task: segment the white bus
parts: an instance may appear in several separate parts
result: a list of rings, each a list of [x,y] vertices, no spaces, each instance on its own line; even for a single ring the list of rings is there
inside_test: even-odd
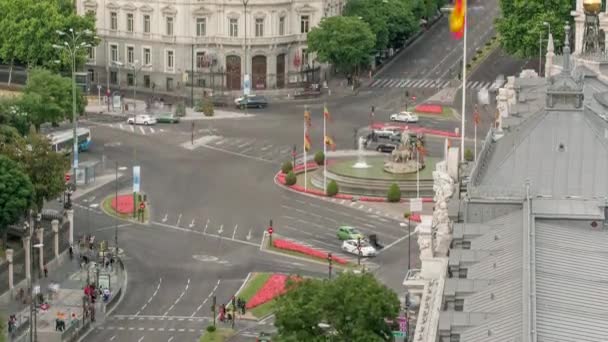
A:
[[[68,129],[70,130],[65,130],[53,132],[47,135],[50,141],[53,150],[57,152],[62,152],[68,154],[72,153],[73,145],[73,129]],[[79,127],[77,128],[78,144],[78,151],[86,151],[89,149],[91,142],[91,133],[89,128]]]

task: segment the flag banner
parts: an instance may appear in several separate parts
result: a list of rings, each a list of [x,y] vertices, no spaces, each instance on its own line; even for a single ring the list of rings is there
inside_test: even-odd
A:
[[[311,147],[311,140],[309,135],[307,131],[304,136],[304,147],[306,152],[310,151]]]
[[[456,0],[452,11],[449,18],[449,27],[452,34],[455,39],[462,39],[464,31],[464,27],[466,24],[466,0]]]
[[[478,126],[480,122],[480,115],[478,111],[475,111],[473,117],[473,119],[475,126]]]
[[[329,146],[332,150],[335,150],[336,146],[335,142],[334,141],[331,137],[326,135],[324,141],[325,141],[325,145]]]
[[[308,127],[312,126],[311,125],[311,115],[310,111],[306,110],[305,109],[304,116],[305,122]]]
[[[332,121],[330,113],[327,108],[328,107],[324,106],[324,111],[323,113],[324,117],[326,120],[331,122]]]

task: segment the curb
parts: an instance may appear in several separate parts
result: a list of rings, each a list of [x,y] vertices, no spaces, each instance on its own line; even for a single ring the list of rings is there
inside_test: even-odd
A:
[[[304,190],[301,186],[295,185],[289,186],[285,184],[285,176],[280,169],[273,177],[275,184],[294,192],[304,194],[312,197],[333,198],[355,201],[362,202],[367,202],[388,203],[387,199],[383,197],[365,196],[359,196],[347,194],[337,194],[332,197],[325,195],[321,190],[311,189]],[[293,168],[295,175],[300,174],[303,169],[303,163]],[[433,202],[433,198],[422,198],[424,204]],[[401,199],[399,203],[404,203],[409,202],[410,199]],[[318,168],[314,162],[315,167],[308,169],[310,170],[314,170]],[[312,162],[307,165],[313,164]]]

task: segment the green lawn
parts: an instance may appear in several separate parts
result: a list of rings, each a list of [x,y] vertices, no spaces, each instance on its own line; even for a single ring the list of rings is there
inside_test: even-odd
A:
[[[351,167],[356,161],[356,159],[337,160],[328,166],[328,170],[336,174],[356,178],[364,178],[403,181],[409,180],[411,181],[415,181],[417,176],[416,173],[406,174],[394,174],[384,171],[383,166],[386,161],[386,157],[368,157],[365,161],[373,167],[365,169],[356,169]],[[426,157],[426,167],[420,171],[420,180],[428,180],[432,179],[432,172],[435,168],[435,164],[439,161],[439,158]]]
[[[231,329],[225,328],[219,328],[215,331],[210,333],[211,332],[205,332],[203,336],[201,336],[200,341],[201,342],[223,342],[228,341],[229,338],[235,334],[235,331]]]

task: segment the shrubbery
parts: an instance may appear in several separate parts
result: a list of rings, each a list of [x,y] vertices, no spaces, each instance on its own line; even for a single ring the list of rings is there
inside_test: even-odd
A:
[[[393,183],[388,190],[387,195],[387,200],[390,202],[399,202],[401,198],[401,191],[399,187],[396,183]]]
[[[283,174],[287,174],[291,171],[293,170],[293,166],[291,161],[287,161],[283,163],[281,169]]]
[[[293,171],[289,171],[286,176],[285,179],[286,185],[290,186],[296,184],[297,180],[297,177]]]
[[[314,156],[314,160],[316,164],[320,166],[324,165],[325,160],[325,156],[323,152],[322,151],[318,151]]]
[[[338,185],[335,180],[332,180],[328,183],[327,188],[327,196],[332,197],[339,193],[338,192],[339,190]]]
[[[474,160],[474,154],[469,147],[465,150],[464,157],[465,160],[470,162]]]

